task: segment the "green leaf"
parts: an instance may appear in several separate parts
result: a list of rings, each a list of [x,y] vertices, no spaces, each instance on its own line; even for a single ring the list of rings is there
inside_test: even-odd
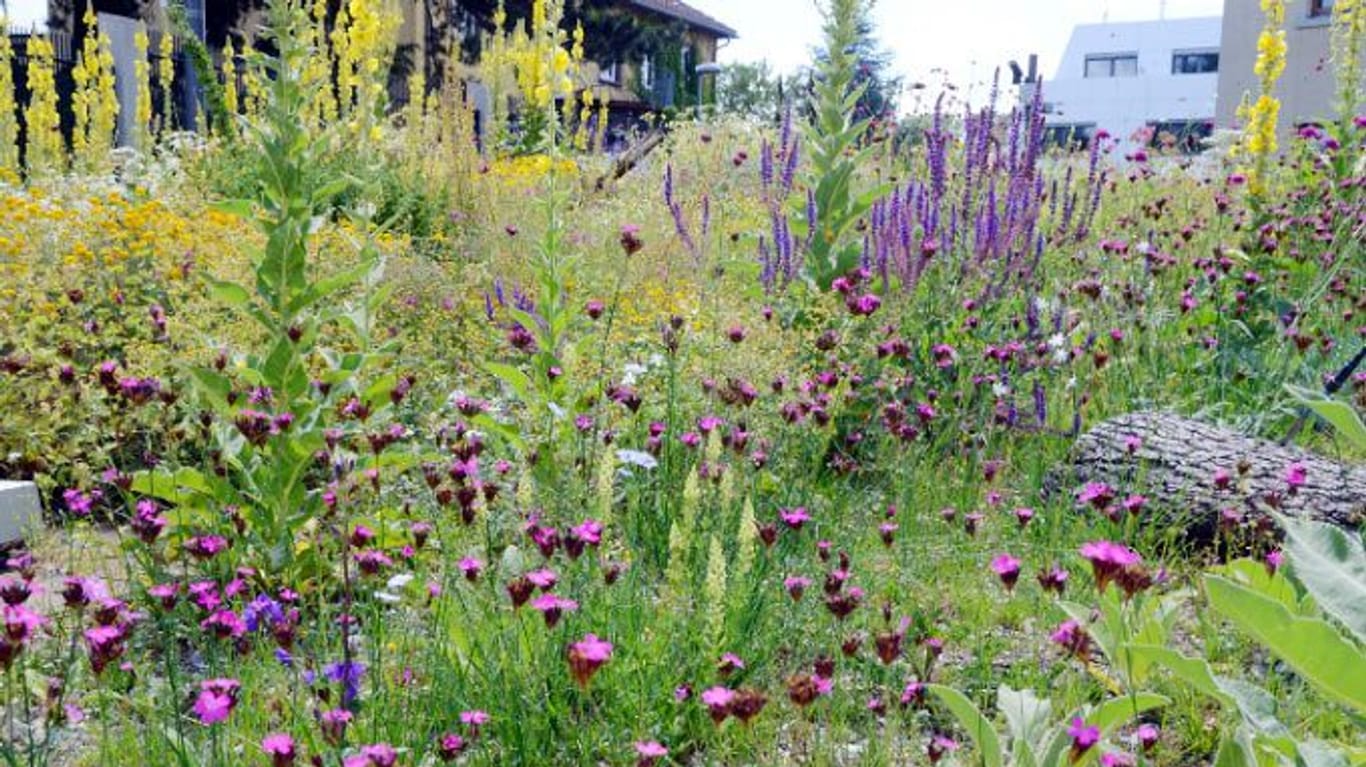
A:
[[[236,307],[244,306],[250,303],[252,295],[246,288],[234,282],[209,279],[210,294],[216,300],[225,304]]]
[[[1286,533],[1285,546],[1291,573],[1306,589],[1324,612],[1342,623],[1362,642],[1366,642],[1366,551],[1359,536],[1354,536],[1333,525],[1279,516],[1278,521]]]
[[[968,698],[955,689],[937,684],[928,684],[925,689],[940,700],[974,741],[981,756],[981,763],[987,767],[1003,767],[1003,756],[999,738],[992,724]]]
[[[1303,404],[1332,425],[1350,442],[1359,447],[1366,447],[1366,425],[1358,413],[1347,403],[1329,398],[1318,392],[1287,384],[1286,389]]]
[[[1000,685],[997,697],[997,707],[1005,717],[1011,736],[1015,764],[1019,767],[1037,764],[1032,745],[1040,741],[1047,727],[1052,711],[1051,700],[1037,698],[1029,689],[1017,691],[1006,685]]]
[[[1228,704],[1234,704],[1233,699],[1220,686],[1208,663],[1204,659],[1187,657],[1169,647],[1137,644],[1132,644],[1121,647],[1120,658],[1128,657],[1145,661],[1165,668],[1180,680],[1199,692]]]
[[[225,200],[214,203],[209,206],[210,209],[219,212],[245,219],[249,218],[253,215],[254,209],[252,201],[247,199],[234,199],[230,200]]]
[[[1275,600],[1220,576],[1207,574],[1204,581],[1212,608],[1260,641],[1327,696],[1360,712],[1366,713],[1366,655],[1323,620],[1296,616]]]
[[[486,370],[511,388],[521,400],[525,401],[532,390],[532,381],[524,372],[517,368],[503,363],[486,362],[484,366]]]
[[[1258,767],[1255,759],[1247,750],[1239,738],[1233,736],[1225,735],[1221,740],[1211,767]]]

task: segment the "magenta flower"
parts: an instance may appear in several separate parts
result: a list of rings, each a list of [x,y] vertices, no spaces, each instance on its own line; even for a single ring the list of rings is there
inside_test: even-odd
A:
[[[1278,550],[1274,550],[1267,553],[1264,559],[1264,563],[1269,575],[1274,575],[1282,565],[1284,557],[1283,553]]]
[[[478,559],[471,557],[465,557],[458,562],[458,567],[466,579],[472,582],[477,580],[485,564]]]
[[[546,624],[547,628],[554,628],[564,613],[576,611],[579,604],[573,600],[561,597],[552,593],[544,593],[531,601],[532,608],[542,613]]]
[[[789,576],[784,581],[784,588],[792,599],[796,602],[800,600],[805,590],[810,584],[810,579],[799,576]]]
[[[193,711],[203,724],[210,725],[226,720],[236,704],[240,684],[236,679],[221,678],[202,681],[200,685],[201,690],[192,707]]]
[[[122,656],[125,648],[126,629],[121,626],[112,626],[104,625],[86,630],[83,635],[86,643],[92,668],[96,675],[101,674],[107,664]]]
[[[471,728],[474,734],[478,734],[478,729],[490,720],[490,715],[484,710],[472,710],[462,711],[459,716],[461,723]]]
[[[1083,504],[1088,504],[1098,510],[1103,510],[1113,502],[1116,494],[1113,488],[1104,483],[1093,482],[1085,485],[1078,495],[1078,501]]]
[[[1137,739],[1142,749],[1146,752],[1155,747],[1160,737],[1160,730],[1155,724],[1145,723],[1138,727],[1136,733]]]
[[[217,535],[208,535],[188,539],[183,547],[186,552],[199,559],[205,560],[210,559],[228,548],[231,544],[225,537]]]
[[[744,669],[746,665],[743,659],[733,653],[727,652],[722,655],[717,663],[717,671],[722,677],[726,677],[734,673],[735,671]]]
[[[1109,541],[1094,541],[1081,545],[1080,554],[1091,563],[1096,584],[1099,591],[1103,593],[1110,582],[1126,568],[1138,565],[1142,561],[1139,555],[1123,545]]]
[[[320,725],[324,738],[329,744],[336,745],[342,743],[347,727],[354,717],[350,711],[343,709],[332,709],[322,713],[319,718]]]
[[[1290,493],[1295,493],[1300,487],[1304,486],[1307,480],[1307,470],[1305,466],[1298,462],[1294,462],[1287,467],[1284,479],[1288,487]]]
[[[1131,515],[1137,515],[1142,512],[1149,500],[1145,496],[1137,494],[1133,494],[1126,497],[1121,504],[1124,510]]]
[[[659,759],[665,757],[669,753],[667,748],[655,741],[638,741],[633,745],[638,756],[637,767],[653,767]]]
[[[540,569],[526,574],[526,579],[534,586],[544,591],[552,590],[558,582],[558,577],[556,573],[549,569]]]
[[[1083,627],[1077,621],[1069,619],[1063,622],[1050,636],[1051,641],[1060,646],[1070,654],[1084,660],[1089,656],[1089,638]]]
[[[1060,595],[1064,593],[1069,576],[1069,572],[1055,563],[1051,568],[1040,570],[1036,577],[1041,587],[1046,591],[1052,591]]]
[[[922,706],[926,699],[927,691],[923,683],[916,681],[911,681],[905,687],[900,697],[900,703],[904,706],[914,705],[918,706]]]
[[[723,722],[730,713],[730,707],[735,697],[735,692],[723,686],[717,686],[704,690],[700,697],[702,704],[706,706],[710,716],[717,725]]]
[[[1132,755],[1121,752],[1105,752],[1100,756],[1099,763],[1101,767],[1135,767],[1136,761]]]
[[[927,756],[931,764],[936,764],[947,754],[957,751],[961,747],[956,741],[941,734],[936,734],[931,739],[927,745]]]
[[[1003,554],[992,560],[991,568],[998,576],[1008,591],[1012,591],[1019,577],[1021,562],[1016,558],[1008,554]]]
[[[359,754],[346,758],[343,763],[344,767],[394,767],[397,763],[397,751],[390,745],[386,743],[378,743],[376,744],[363,746]]]
[[[590,680],[597,672],[612,657],[613,645],[609,642],[589,633],[581,640],[570,645],[567,656],[571,672],[577,684],[582,688],[586,688]]]
[[[1081,717],[1075,717],[1066,733],[1072,738],[1071,757],[1074,762],[1099,742],[1101,733],[1099,727],[1086,724]]]
[[[1025,528],[1032,520],[1035,516],[1035,509],[1027,507],[1022,507],[1014,509],[1013,513],[1021,529]]]
[[[781,520],[789,529],[796,530],[800,530],[806,522],[811,519],[805,507],[798,507],[789,509],[781,509],[779,515]]]
[[[454,733],[446,733],[439,737],[437,751],[438,755],[441,760],[448,763],[456,760],[468,745],[465,739],[459,735]]]
[[[295,742],[290,735],[282,733],[275,733],[266,736],[261,743],[262,751],[271,758],[272,767],[290,767],[294,764],[297,755]]]

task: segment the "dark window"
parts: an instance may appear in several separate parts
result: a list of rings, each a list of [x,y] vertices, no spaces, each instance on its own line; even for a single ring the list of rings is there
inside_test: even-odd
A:
[[[1177,151],[1184,154],[1198,153],[1204,149],[1204,141],[1212,135],[1214,123],[1210,120],[1178,120],[1155,123],[1151,125],[1152,133],[1150,145],[1156,148]]]
[[[1172,74],[1199,74],[1214,73],[1218,71],[1219,57],[1218,52],[1199,52],[1195,53],[1176,53],[1173,57]]]
[[[1088,55],[1085,60],[1084,78],[1094,78],[1132,77],[1138,75],[1137,54],[1100,54],[1098,55]]]
[[[1331,16],[1334,5],[1334,0],[1310,0],[1309,5],[1309,15],[1311,18],[1316,17]]]
[[[1088,148],[1093,140],[1096,129],[1095,124],[1060,124],[1048,126],[1045,131],[1045,145],[1052,147],[1059,147],[1070,150]]]

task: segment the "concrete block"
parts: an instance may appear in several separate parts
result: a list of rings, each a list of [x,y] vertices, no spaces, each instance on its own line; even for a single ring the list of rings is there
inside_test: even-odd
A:
[[[32,482],[0,481],[0,549],[8,548],[21,542],[25,534],[41,521],[41,504],[36,486]]]

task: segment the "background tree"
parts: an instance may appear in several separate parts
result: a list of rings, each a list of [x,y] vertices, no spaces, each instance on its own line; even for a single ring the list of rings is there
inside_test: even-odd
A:
[[[872,13],[874,0],[861,4],[856,25],[857,34],[849,48],[848,52],[855,63],[853,88],[863,88],[862,92],[855,108],[854,117],[858,119],[880,119],[896,116],[899,104],[899,96],[902,89],[902,78],[892,72],[894,56],[891,51],[883,47],[877,37]],[[824,47],[817,47],[813,57],[818,67],[829,59],[829,53]]]
[[[718,106],[721,111],[759,120],[773,120],[780,114],[782,107],[782,86],[766,61],[726,64],[719,77]]]

